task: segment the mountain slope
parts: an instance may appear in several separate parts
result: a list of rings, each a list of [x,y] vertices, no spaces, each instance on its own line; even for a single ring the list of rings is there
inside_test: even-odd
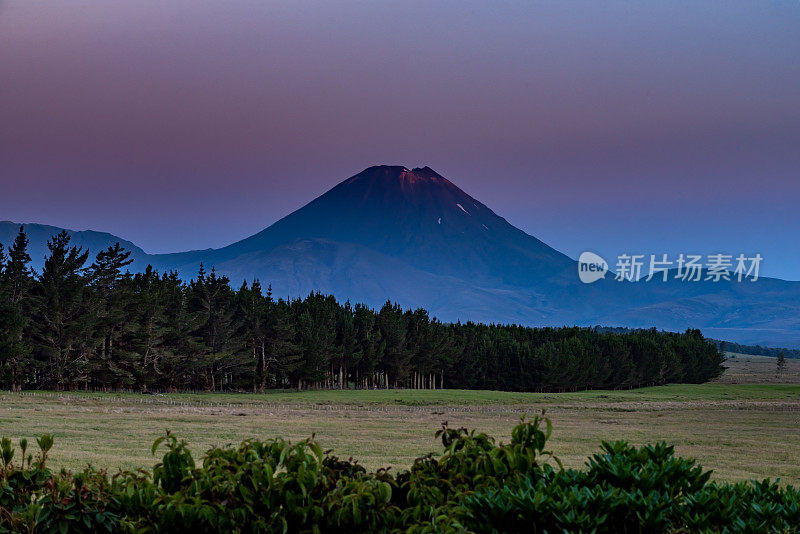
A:
[[[186,277],[194,274],[202,260],[235,279],[255,276],[271,281],[278,294],[299,295],[318,289],[378,306],[389,297],[406,306],[423,306],[444,320],[475,320],[543,325],[602,324],[668,328],[678,330],[694,327],[724,329],[729,338],[766,343],[773,339],[800,345],[799,322],[800,283],[763,279],[754,284],[712,283],[620,283],[609,278],[587,286],[578,281],[576,262],[515,227],[428,167],[411,169],[399,166],[376,166],[362,171],[258,234],[219,250],[170,255],[165,265],[178,266]]]
[[[397,258],[417,268],[436,274],[461,277],[493,284],[534,285],[571,267],[573,260],[513,226],[428,167],[410,170],[399,166],[377,166],[368,169],[341,183],[323,195],[259,233],[214,252],[202,251],[168,255],[161,259],[165,265],[181,265],[182,270],[195,270],[200,261],[221,264],[241,255],[257,251],[263,252],[299,239],[316,239],[360,245],[385,255]]]
[[[317,290],[378,307],[389,298],[407,308],[424,307],[444,321],[467,320],[535,325],[599,325],[676,329],[700,328],[718,338],[753,344],[800,346],[800,283],[766,279],[754,283],[616,282],[610,276],[591,285],[579,283],[575,261],[517,228],[428,167],[412,169],[399,166],[375,166],[345,180],[321,196],[257,234],[223,248],[150,256],[134,245],[109,234],[97,232],[71,232],[76,243],[95,252],[117,241],[134,252],[134,271],[150,264],[161,270],[177,270],[184,279],[195,277],[201,262],[230,278],[235,285],[256,278],[272,286],[276,296],[300,297]],[[38,225],[25,225],[31,239],[31,256],[43,260],[47,237],[61,229]],[[17,225],[0,222],[0,242],[8,244],[17,232]]]
[[[45,258],[48,254],[47,241],[54,235],[65,229],[53,226],[29,223],[17,223],[9,221],[0,221],[0,242],[6,247],[11,246],[22,225],[29,240],[28,252],[31,258],[31,265],[37,272],[41,272]],[[90,261],[99,252],[118,242],[127,250],[131,251],[131,259],[135,260],[131,266],[131,270],[143,270],[151,261],[150,257],[140,248],[131,242],[105,232],[66,230],[71,238],[71,244],[90,251]]]

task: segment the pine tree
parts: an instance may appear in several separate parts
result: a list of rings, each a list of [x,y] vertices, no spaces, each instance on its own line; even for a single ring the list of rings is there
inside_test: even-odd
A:
[[[196,355],[196,364],[202,371],[202,388],[213,391],[229,386],[247,364],[247,358],[241,338],[236,335],[239,330],[234,321],[234,306],[229,280],[225,277],[218,277],[213,267],[211,272],[207,277],[201,271],[197,282],[190,284],[190,311],[194,316],[195,328],[192,335],[195,341]]]
[[[34,324],[35,356],[45,364],[43,382],[47,387],[59,390],[75,386],[78,381],[86,381],[88,377],[90,355],[92,351],[94,327],[87,309],[87,285],[83,274],[88,252],[78,247],[69,247],[70,237],[63,231],[48,241],[49,256],[45,260],[43,271],[34,289],[35,301]]]
[[[413,354],[408,348],[408,325],[411,313],[404,313],[400,306],[387,301],[378,314],[377,320],[384,344],[384,351],[381,366],[386,373],[387,384],[392,387],[396,387],[409,376],[411,359]]]
[[[170,391],[175,391],[189,389],[195,382],[194,377],[196,370],[194,363],[194,356],[198,348],[191,334],[196,327],[193,316],[189,310],[189,290],[176,271],[163,274],[157,285],[149,290],[150,294],[149,309],[144,310],[146,320],[143,324],[147,330],[146,335],[147,345],[149,349],[146,366],[152,365],[155,375],[147,378],[157,378],[161,387]]]
[[[783,374],[786,366],[786,360],[784,352],[780,352],[777,358],[776,364],[777,370],[777,375],[781,378]]]
[[[251,356],[250,367],[253,371],[252,376],[253,381],[252,386],[253,391],[263,391],[265,382],[263,358],[264,332],[263,324],[264,314],[264,299],[259,281],[255,279],[250,289],[245,280],[237,293],[236,298],[238,305],[238,312],[240,316],[242,334],[248,346]]]
[[[163,373],[158,365],[165,354],[164,342],[166,330],[167,311],[163,305],[162,280],[149,264],[143,273],[125,277],[125,292],[129,294],[130,304],[127,308],[124,341],[126,352],[129,356],[130,372],[133,386],[144,392],[153,386],[162,386]],[[177,309],[170,312],[176,313]]]
[[[263,375],[269,382],[265,382],[264,386],[270,385],[274,387],[292,387],[292,378],[296,377],[303,364],[303,354],[299,346],[295,343],[296,329],[291,319],[288,304],[282,300],[275,301],[272,297],[272,289],[270,284],[265,299],[265,317],[264,321],[265,341],[262,361],[264,366]]]
[[[312,293],[303,301],[296,301],[294,306],[298,343],[303,349],[303,365],[295,372],[293,377],[301,387],[303,383],[309,383],[314,387],[322,387],[331,381],[330,363],[336,352],[335,344],[336,332],[336,316],[333,305],[335,301],[330,297],[317,293]]]
[[[379,363],[382,359],[385,346],[382,339],[381,333],[376,324],[376,315],[373,310],[361,304],[356,304],[354,311],[354,325],[356,344],[357,348],[353,355],[353,360],[356,368],[354,380],[360,385],[363,381],[363,388],[372,388],[378,385],[375,380],[375,375]]]
[[[20,226],[19,232],[8,252],[8,262],[5,269],[5,275],[8,285],[8,294],[10,301],[14,304],[18,304],[27,297],[32,282],[31,278],[33,274],[28,266],[31,260],[27,250],[29,241],[24,231],[24,227]]]
[[[344,305],[339,307],[336,319],[336,339],[334,344],[336,348],[336,353],[331,360],[334,376],[334,387],[341,389],[349,388],[349,375],[350,369],[354,367],[356,362],[355,357],[357,350],[357,341],[355,335],[355,321],[353,309],[348,299]]]
[[[0,244],[0,379],[4,386],[14,391],[20,390],[27,378],[31,380],[33,368],[32,351],[24,336],[29,323],[30,305],[29,293],[30,283],[30,272],[28,265],[31,259],[27,252],[28,240],[23,227],[20,227],[19,232],[9,251],[7,259]]]
[[[133,313],[134,301],[130,290],[131,276],[126,277],[127,283],[123,283],[122,269],[131,263],[130,253],[117,243],[98,253],[94,262],[89,268],[87,276],[94,291],[91,309],[97,331],[99,345],[97,356],[92,365],[92,375],[99,384],[105,386],[115,385],[117,389],[135,384],[135,367],[139,362],[137,356],[123,340],[126,336],[130,337],[135,327],[130,319]]]

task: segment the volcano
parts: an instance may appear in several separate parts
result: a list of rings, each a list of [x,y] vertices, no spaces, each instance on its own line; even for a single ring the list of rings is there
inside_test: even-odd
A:
[[[514,323],[531,326],[600,325],[681,330],[696,328],[713,337],[750,344],[800,346],[800,283],[764,278],[754,283],[616,282],[611,275],[590,285],[579,282],[576,261],[514,226],[429,167],[379,166],[370,167],[338,184],[329,191],[255,235],[225,247],[161,255],[148,255],[133,245],[135,263],[130,267],[140,270],[149,263],[161,271],[176,270],[186,281],[196,276],[201,264],[229,278],[234,286],[257,278],[263,286],[270,284],[276,297],[301,297],[317,291],[377,307],[390,300],[406,308],[423,307],[442,321],[478,321],[488,323]],[[74,238],[95,252],[121,239],[111,235],[93,232],[72,232]],[[61,229],[32,225],[31,250],[44,250],[45,235]],[[9,241],[17,229],[11,223],[0,223],[0,242]]]
[[[520,295],[516,288],[537,288],[574,278],[575,261],[515,227],[429,167],[417,168],[384,165],[371,167],[342,182],[318,198],[255,235],[221,249],[186,252],[152,257],[157,267],[176,270],[187,279],[196,274],[201,262],[236,281],[257,278],[265,285],[270,282],[276,295],[305,295],[312,291],[330,292],[339,297],[378,306],[390,299],[408,307],[426,307],[434,314],[451,319],[514,322],[535,319],[546,322],[551,312],[542,300]],[[495,302],[501,302],[506,311],[498,318]]]
[[[377,166],[371,167],[341,183],[323,195],[254,236],[214,252],[212,258],[220,265],[240,255],[269,252],[279,246],[312,240],[367,248],[376,253],[399,260],[415,268],[439,275],[463,277],[491,284],[525,285],[573,266],[573,260],[518,229],[428,167],[411,169],[400,166]],[[196,257],[208,256],[203,250]],[[184,268],[193,269],[193,264]]]

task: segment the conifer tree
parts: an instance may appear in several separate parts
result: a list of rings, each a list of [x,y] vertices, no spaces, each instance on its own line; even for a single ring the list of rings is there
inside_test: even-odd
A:
[[[124,337],[130,337],[135,327],[131,320],[134,305],[133,296],[130,291],[130,275],[127,279],[127,283],[121,283],[123,278],[122,269],[131,263],[130,253],[117,243],[98,253],[95,260],[86,273],[93,291],[91,306],[98,337],[98,356],[93,363],[92,372],[96,382],[104,386],[114,385],[118,388],[134,385],[135,379],[135,368],[139,361],[129,344],[124,343]]]
[[[778,356],[776,363],[777,371],[777,376],[782,377],[784,371],[786,366],[786,360],[785,355],[782,351]]]
[[[296,335],[296,329],[291,319],[288,303],[282,300],[274,301],[272,295],[272,289],[270,284],[265,298],[266,302],[265,310],[266,314],[264,323],[265,331],[265,343],[263,356],[264,372],[263,376],[270,381],[263,383],[264,387],[270,386],[283,388],[292,386],[292,379],[296,377],[303,364],[303,353],[295,341]]]
[[[34,289],[35,306],[33,335],[35,355],[43,365],[44,384],[57,390],[74,387],[80,382],[87,382],[94,337],[94,326],[87,308],[87,284],[83,274],[88,252],[79,247],[69,247],[70,237],[65,230],[48,240],[49,255],[45,260],[43,271]]]
[[[349,383],[349,370],[355,366],[355,356],[357,352],[357,341],[355,335],[355,321],[353,309],[348,299],[343,306],[339,307],[336,319],[336,339],[334,344],[336,348],[336,352],[331,361],[334,375],[334,384],[336,388],[341,389],[347,388]]]
[[[192,296],[190,300],[190,311],[194,316],[195,328],[192,335],[195,341],[196,357],[195,363],[204,370],[202,378],[202,388],[212,391],[222,389],[233,382],[234,378],[247,363],[243,355],[242,345],[236,333],[238,329],[235,320],[232,294],[228,278],[216,276],[214,268],[207,277],[201,271],[196,282],[189,285]]]
[[[303,365],[293,374],[301,388],[304,383],[316,387],[327,387],[331,379],[330,365],[331,359],[335,356],[336,318],[331,299],[327,296],[317,293],[312,293],[303,301],[298,300],[293,304],[296,321],[298,343],[303,349]]]
[[[354,329],[357,349],[352,356],[356,367],[354,379],[358,384],[365,388],[377,387],[375,376],[378,366],[383,357],[385,345],[381,333],[376,324],[376,315],[373,310],[361,304],[356,304],[354,311]]]
[[[408,377],[410,370],[410,362],[413,354],[408,347],[408,325],[411,313],[406,314],[399,305],[387,301],[378,314],[377,320],[384,344],[384,351],[381,365],[386,373],[388,380],[388,384],[392,387],[397,387],[399,383]]]
[[[191,334],[196,327],[193,315],[189,309],[190,288],[180,278],[177,272],[173,271],[162,276],[155,292],[157,298],[152,309],[148,311],[151,328],[148,332],[148,342],[151,349],[149,361],[157,375],[161,386],[170,391],[189,389],[196,383],[194,357],[197,351],[196,343]]]
[[[0,380],[4,386],[14,391],[20,390],[25,380],[25,373],[33,371],[32,351],[24,336],[29,323],[30,309],[29,289],[31,284],[31,275],[28,265],[31,259],[27,251],[28,240],[23,227],[21,227],[10,249],[7,258],[0,244]]]

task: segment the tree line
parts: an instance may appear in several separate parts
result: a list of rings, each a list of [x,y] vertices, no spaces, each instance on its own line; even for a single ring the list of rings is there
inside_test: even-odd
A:
[[[176,272],[157,273],[151,266],[139,273],[126,272],[130,253],[117,244],[102,251],[90,261],[88,251],[72,245],[66,231],[51,237],[41,274],[29,267],[28,240],[22,227],[7,251],[0,244],[0,389],[187,391],[262,391],[273,388],[456,388],[528,391],[560,391],[593,388],[623,388],[672,382],[702,383],[721,373],[723,356],[697,329],[680,334],[652,330],[612,333],[590,328],[532,328],[513,325],[439,322],[423,309],[405,310],[390,301],[378,310],[360,304],[340,303],[332,296],[314,292],[302,300],[277,298],[257,280],[233,290],[228,279],[202,267],[194,279],[185,283]]]
[[[763,347],[759,345],[747,345],[728,341],[714,340],[710,340],[718,347],[721,352],[729,352],[750,355],[757,355],[773,357],[780,357],[782,353],[784,357],[793,359],[800,358],[800,349],[795,349],[772,347]]]
[[[785,358],[795,359],[800,358],[800,349],[795,349],[775,347],[766,347],[759,345],[748,345],[729,341],[707,338],[709,342],[713,343],[723,354],[727,352],[749,355],[757,355],[773,357],[780,357],[782,353]],[[598,325],[594,327],[597,331],[619,333],[625,333],[642,329],[637,329],[625,327],[606,327]]]

